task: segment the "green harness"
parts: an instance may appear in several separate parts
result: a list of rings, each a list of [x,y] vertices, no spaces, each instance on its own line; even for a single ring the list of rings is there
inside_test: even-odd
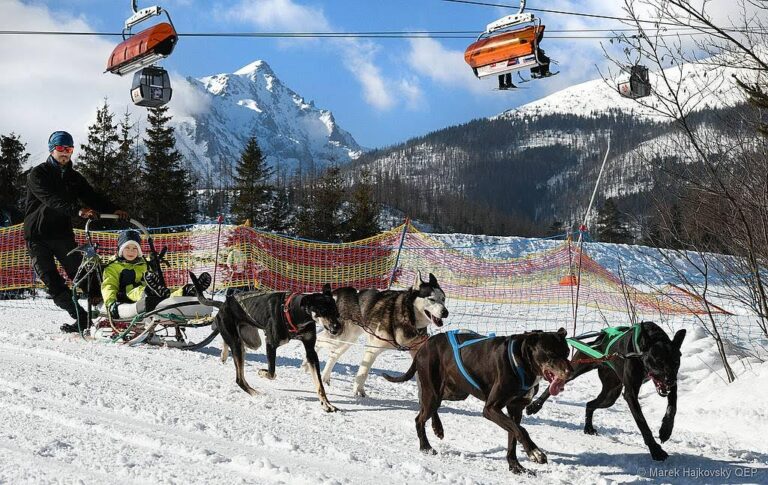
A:
[[[639,351],[639,346],[638,342],[640,331],[640,324],[635,324],[630,327],[623,326],[619,327],[606,327],[599,332],[605,337],[599,339],[591,345],[599,346],[607,338],[608,342],[603,352],[574,338],[567,338],[566,340],[572,347],[593,358],[598,359],[606,359],[610,354],[610,349],[618,340],[629,332],[633,330],[633,342],[635,351]],[[604,361],[615,371],[613,364],[609,360]]]

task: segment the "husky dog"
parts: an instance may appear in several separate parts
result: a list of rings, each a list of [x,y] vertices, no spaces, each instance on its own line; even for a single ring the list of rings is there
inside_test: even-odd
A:
[[[365,351],[355,379],[353,391],[355,396],[366,397],[364,385],[373,362],[381,352],[390,349],[409,350],[413,356],[419,345],[428,338],[427,328],[431,323],[439,327],[443,325],[443,319],[448,317],[448,311],[445,306],[445,294],[440,287],[435,276],[430,272],[428,282],[423,281],[420,274],[416,275],[413,287],[405,290],[384,290],[366,289],[353,294],[347,289],[337,290],[334,295],[344,326],[343,332],[336,336],[326,333],[318,338],[318,345],[331,350],[321,377],[325,383],[330,383],[330,375],[336,362],[363,333],[367,334]]]

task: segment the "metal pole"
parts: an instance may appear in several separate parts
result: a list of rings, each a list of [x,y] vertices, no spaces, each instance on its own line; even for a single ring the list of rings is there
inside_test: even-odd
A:
[[[404,224],[403,230],[401,236],[395,263],[390,277],[389,284],[387,289],[391,289],[399,263],[399,261],[405,238],[408,228],[410,224],[410,219],[406,217]]]
[[[214,266],[214,272],[212,280],[212,285],[211,294],[215,294],[215,290],[216,280],[218,265],[218,261],[220,245],[221,227],[222,229],[223,216],[219,215],[217,219],[218,225],[218,230],[217,243],[215,255]]]

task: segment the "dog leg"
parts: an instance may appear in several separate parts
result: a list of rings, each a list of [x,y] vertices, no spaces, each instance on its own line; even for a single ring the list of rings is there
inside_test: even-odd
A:
[[[385,350],[384,348],[368,346],[365,351],[355,379],[355,382],[353,390],[354,395],[360,397],[366,397],[366,394],[364,390],[364,385],[373,363],[379,354]],[[370,338],[367,343],[370,345],[375,345],[374,342],[381,342],[377,339],[373,342]]]
[[[519,441],[530,460],[542,464],[547,462],[546,456],[531,439],[527,431],[510,417],[503,413],[502,408],[504,400],[503,393],[499,385],[494,385],[490,391],[483,410],[483,416],[504,429],[509,433],[513,433],[514,437]]]
[[[327,385],[330,385],[332,371],[339,358],[352,346],[348,343],[342,343],[331,350],[322,372],[322,382]]]
[[[228,357],[229,351],[229,346],[225,343],[223,343],[222,346],[220,358],[221,362],[224,363],[226,362]]]
[[[257,396],[259,393],[246,382],[244,374],[244,364],[245,348],[243,342],[238,345],[229,346],[231,351],[236,370],[236,383],[246,392],[252,396]]]
[[[657,461],[665,461],[668,455],[655,440],[653,435],[642,412],[638,397],[639,389],[642,381],[632,382],[631,386],[625,386],[623,395],[633,416],[637,425],[640,430],[644,440],[650,451],[652,458]]]
[[[513,432],[508,432],[508,444],[507,459],[509,467],[509,470],[515,474],[519,474],[526,473],[535,476],[535,472],[532,470],[527,470],[519,463],[516,452],[517,442],[516,436]],[[506,407],[509,415],[519,427],[522,417],[522,408],[510,405]]]
[[[663,443],[667,441],[671,436],[674,425],[674,421],[676,413],[677,395],[677,386],[671,388],[670,392],[667,398],[668,402],[666,412],[662,420],[662,423],[659,434],[660,441]]]
[[[431,446],[427,438],[425,428],[426,421],[431,418],[433,419],[433,428],[435,424],[435,417],[437,417],[437,421],[442,429],[442,424],[437,416],[437,411],[440,407],[441,401],[434,387],[424,388],[420,393],[420,410],[415,419],[416,429],[419,442],[420,451],[429,454],[436,454],[436,452]]]
[[[270,379],[275,379],[276,351],[276,347],[272,346],[271,344],[267,343],[266,348],[266,352],[268,363],[268,369],[259,369],[259,376]]]
[[[319,365],[319,359],[315,350],[315,345],[314,338],[310,340],[302,340],[305,348],[307,362],[311,370],[311,372],[319,399],[323,408],[327,412],[336,412],[337,408],[330,403],[325,392],[322,380],[321,379]]]
[[[434,433],[437,438],[442,440],[444,437],[444,431],[443,426],[441,420],[437,411],[435,411],[431,418],[432,429]]]
[[[602,388],[600,394],[593,400],[586,404],[585,422],[584,431],[585,434],[596,435],[597,433],[593,426],[593,415],[595,410],[610,407],[615,403],[621,393],[622,387],[621,382],[613,370],[602,366],[598,371],[599,376],[602,383]]]

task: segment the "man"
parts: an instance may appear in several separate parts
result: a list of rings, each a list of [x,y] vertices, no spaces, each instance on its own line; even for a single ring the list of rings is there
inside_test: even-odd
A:
[[[28,175],[24,227],[24,232],[28,250],[33,267],[57,306],[65,310],[76,322],[60,326],[62,332],[77,332],[90,326],[90,317],[73,297],[73,293],[57,270],[54,259],[58,260],[70,279],[74,277],[81,261],[80,253],[67,254],[76,247],[71,218],[78,215],[83,218],[96,219],[100,216],[98,211],[117,214],[122,219],[129,219],[128,214],[94,191],[82,175],[72,168],[73,138],[68,132],[56,131],[49,136],[48,145],[49,156],[46,161],[30,170]]]

